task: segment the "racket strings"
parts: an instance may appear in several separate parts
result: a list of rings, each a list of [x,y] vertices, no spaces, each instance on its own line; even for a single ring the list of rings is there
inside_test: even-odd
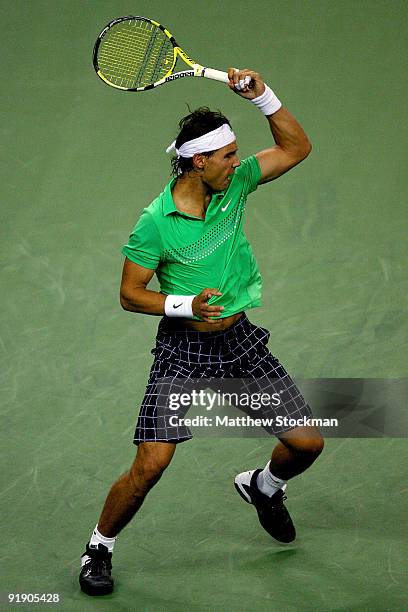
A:
[[[173,66],[174,60],[173,45],[167,36],[155,25],[145,21],[133,20],[120,23],[112,27],[100,44],[97,57],[99,69],[105,78],[114,84],[128,88],[143,87],[159,80],[165,76]]]
[[[148,40],[147,38],[147,44],[143,61],[141,65],[138,73],[136,77],[136,82],[141,82],[143,79],[143,77],[149,79],[149,82],[154,82],[153,73],[157,72],[158,68],[158,59],[156,55],[156,51],[155,44],[157,40],[158,31],[156,27],[152,32],[152,34]]]

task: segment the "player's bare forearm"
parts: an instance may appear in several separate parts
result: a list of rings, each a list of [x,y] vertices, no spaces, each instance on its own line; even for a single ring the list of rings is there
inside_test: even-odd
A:
[[[166,295],[143,288],[133,288],[127,294],[125,290],[121,290],[120,297],[121,304],[124,309],[131,312],[161,316],[165,315],[165,305]],[[222,294],[215,288],[205,288],[194,298],[192,306],[193,314],[203,321],[214,324],[217,322],[217,318],[221,316],[224,307],[220,305],[209,305],[208,300],[214,295],[221,296]]]
[[[143,288],[134,288],[129,292],[121,291],[120,296],[120,302],[123,309],[131,312],[147,314],[159,316],[163,316],[165,311],[164,308],[164,304],[166,296],[161,293]]]

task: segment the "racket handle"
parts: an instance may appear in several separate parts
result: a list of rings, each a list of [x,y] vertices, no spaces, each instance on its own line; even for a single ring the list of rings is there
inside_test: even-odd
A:
[[[229,83],[228,74],[225,72],[210,68],[204,68],[202,72],[203,77],[226,83]]]

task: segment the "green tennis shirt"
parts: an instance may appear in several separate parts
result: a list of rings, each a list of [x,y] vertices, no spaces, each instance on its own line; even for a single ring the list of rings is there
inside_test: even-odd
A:
[[[261,174],[259,163],[254,155],[241,161],[241,165],[235,170],[228,188],[222,192],[214,193],[206,211],[205,219],[193,217],[178,210],[172,198],[172,188],[176,179],[171,180],[160,195],[143,211],[122,252],[131,261],[149,269],[155,270],[160,284],[160,291],[167,295],[196,295],[207,287],[218,288],[222,295],[212,297],[209,303],[224,305],[223,318],[260,305],[262,284],[261,276],[251,247],[243,231],[243,218],[247,196],[257,188]]]

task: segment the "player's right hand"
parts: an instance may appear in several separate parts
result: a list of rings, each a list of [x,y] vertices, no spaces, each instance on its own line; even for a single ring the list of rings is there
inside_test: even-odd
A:
[[[221,296],[222,294],[217,288],[205,288],[193,299],[192,306],[193,314],[208,323],[215,323],[218,321],[213,317],[219,317],[224,309],[224,307],[219,305],[209,305],[208,302],[212,296]]]
[[[265,84],[259,73],[246,68],[241,70],[234,68],[229,68],[228,70],[229,86],[235,93],[247,99],[251,100],[263,94],[265,90]]]

